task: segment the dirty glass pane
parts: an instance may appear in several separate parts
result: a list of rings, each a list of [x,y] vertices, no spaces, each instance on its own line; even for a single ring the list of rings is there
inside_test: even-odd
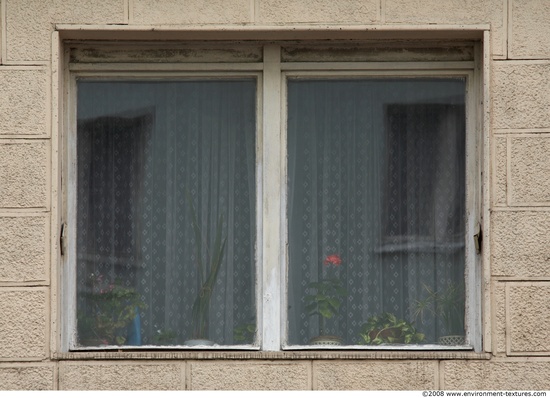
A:
[[[375,78],[333,79],[288,79],[288,237],[289,253],[288,276],[288,344],[293,345],[322,344],[336,345],[423,344],[464,344],[465,184],[465,80],[461,78]],[[448,343],[447,335],[460,336]]]
[[[161,346],[207,344],[230,345],[253,344],[256,336],[255,259],[256,231],[255,186],[256,83],[254,79],[185,80],[166,81],[82,80],[78,82],[77,176],[77,318],[78,346],[120,345],[133,346],[148,345]]]

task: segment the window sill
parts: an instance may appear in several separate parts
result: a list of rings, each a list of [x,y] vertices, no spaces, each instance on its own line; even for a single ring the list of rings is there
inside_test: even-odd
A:
[[[255,351],[149,351],[135,352],[137,351],[99,351],[54,353],[51,359],[64,360],[181,360],[301,360],[431,360],[489,360],[493,356],[489,353],[478,353],[470,351],[332,351],[324,351],[320,350],[314,351],[287,351],[273,352],[265,351],[261,352]]]

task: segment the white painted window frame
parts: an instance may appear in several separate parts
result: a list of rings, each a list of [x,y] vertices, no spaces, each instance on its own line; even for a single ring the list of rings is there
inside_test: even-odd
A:
[[[148,63],[74,64],[66,63],[64,108],[67,131],[65,135],[64,200],[67,243],[63,262],[62,283],[63,323],[61,337],[63,351],[79,350],[76,343],[76,201],[76,79],[135,79],[253,77],[257,79],[257,176],[257,235],[256,276],[258,341],[252,346],[221,346],[201,349],[240,349],[271,351],[320,349],[312,346],[290,346],[286,340],[286,291],[288,248],[286,209],[287,200],[286,139],[286,78],[295,76],[310,77],[373,77],[377,76],[396,77],[466,77],[466,207],[467,211],[466,230],[466,335],[469,346],[451,348],[438,345],[404,346],[353,346],[323,347],[323,349],[400,350],[473,350],[477,352],[482,350],[481,301],[481,254],[476,252],[473,239],[477,226],[482,224],[482,157],[485,153],[483,147],[483,87],[480,44],[475,44],[475,61],[383,62],[281,62],[281,45],[266,43],[263,47],[263,62],[239,63],[188,63],[168,64]],[[156,346],[124,347],[114,346],[106,348],[139,350],[160,349]],[[166,349],[191,349],[183,346],[171,346]]]

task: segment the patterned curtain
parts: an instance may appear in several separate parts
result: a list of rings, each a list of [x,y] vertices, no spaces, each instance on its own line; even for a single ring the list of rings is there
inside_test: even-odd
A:
[[[142,81],[81,81],[78,86],[78,109],[77,156],[78,160],[77,257],[78,332],[80,345],[122,344],[127,345],[180,345],[192,338],[200,337],[218,344],[252,344],[256,316],[255,299],[256,189],[255,184],[256,84],[254,80]],[[208,306],[200,308],[206,315],[207,334],[197,336],[195,310],[198,295],[211,295]],[[218,272],[208,272],[214,268],[216,253],[221,253]],[[214,278],[213,285],[205,284],[209,277]]]
[[[372,316],[389,313],[412,324],[425,336],[424,343],[435,343],[439,336],[451,331],[445,329],[440,302],[427,303],[426,298],[436,291],[441,294],[451,286],[463,287],[464,281],[465,126],[464,99],[465,86],[463,79],[362,79],[349,80],[337,79],[314,80],[298,79],[288,81],[288,224],[289,246],[288,291],[288,344],[305,345],[318,335],[339,336],[344,344],[360,344],[362,326]],[[321,310],[323,295],[336,301],[336,309]],[[426,305],[423,311],[418,310],[424,301]]]

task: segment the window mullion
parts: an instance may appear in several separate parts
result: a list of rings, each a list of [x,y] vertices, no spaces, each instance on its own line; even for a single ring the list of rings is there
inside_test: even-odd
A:
[[[266,351],[278,351],[281,346],[281,288],[282,284],[281,265],[283,246],[281,239],[281,194],[282,190],[281,157],[281,121],[280,110],[281,98],[280,47],[276,45],[266,45],[264,49],[263,110],[263,144],[262,148],[263,176],[263,190],[262,205],[263,223],[262,256],[262,323],[261,327],[262,341],[262,349]]]

